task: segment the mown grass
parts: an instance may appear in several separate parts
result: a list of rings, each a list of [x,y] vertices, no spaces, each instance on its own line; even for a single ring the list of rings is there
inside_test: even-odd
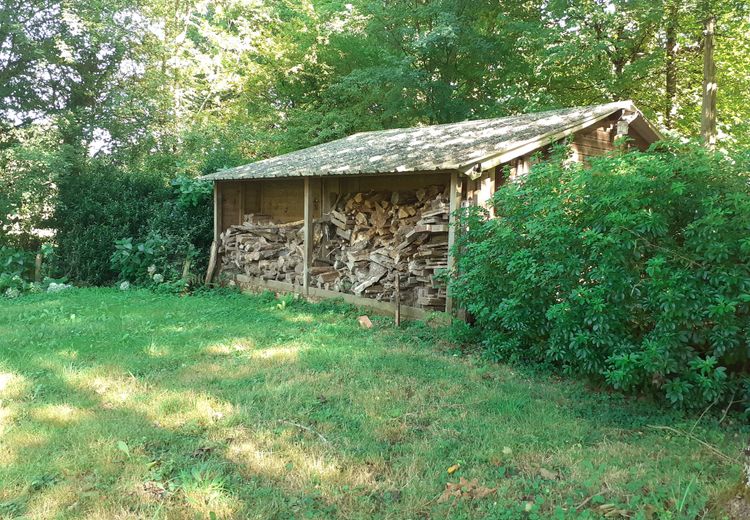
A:
[[[718,514],[711,504],[739,480],[740,468],[691,439],[648,427],[661,424],[688,431],[732,457],[738,456],[746,432],[738,425],[705,416],[695,428],[696,418],[659,410],[655,405],[587,391],[580,383],[527,373],[458,354],[441,331],[418,323],[396,331],[389,320],[376,320],[373,330],[359,329],[355,311],[339,306],[289,302],[288,306],[267,296],[211,295],[183,297],[101,289],[79,289],[56,295],[34,295],[0,303],[0,517],[51,518],[570,518],[693,518]],[[463,496],[440,499],[447,485],[463,477],[490,494],[482,499]]]

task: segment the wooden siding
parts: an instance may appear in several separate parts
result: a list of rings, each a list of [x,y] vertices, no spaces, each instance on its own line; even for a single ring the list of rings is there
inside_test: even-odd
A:
[[[270,215],[276,222],[283,223],[296,221],[304,219],[304,210],[302,202],[304,191],[303,179],[279,179],[269,182],[262,182],[260,185],[261,209],[261,214]]]
[[[219,182],[219,201],[221,209],[221,227],[220,231],[222,231],[231,225],[239,223],[241,218],[240,197],[240,191],[241,181]]]
[[[586,129],[575,134],[571,146],[572,159],[576,161],[584,161],[591,157],[600,156],[612,151],[615,149],[614,141],[616,129],[616,120],[606,119]]]
[[[384,190],[393,191],[418,189],[430,185],[440,185],[447,186],[450,179],[450,174],[444,173],[426,173],[424,174],[376,176],[345,178],[340,178],[340,185],[342,194],[348,193],[361,192],[372,190]]]

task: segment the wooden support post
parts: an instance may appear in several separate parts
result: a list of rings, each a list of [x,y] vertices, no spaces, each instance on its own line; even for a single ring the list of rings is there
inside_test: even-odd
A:
[[[494,176],[494,170],[490,170],[485,172],[484,172],[477,182],[478,186],[476,201],[477,205],[489,210],[489,204],[493,196]]]
[[[456,213],[459,206],[460,191],[461,187],[457,172],[452,172],[450,179],[449,202],[449,213],[448,249],[447,266],[449,273],[452,273],[455,267],[455,258],[453,252],[453,248],[455,243],[457,230]],[[449,293],[446,299],[445,313],[453,313],[453,300]]]
[[[36,283],[40,283],[42,278],[41,275],[43,257],[42,253],[36,253],[35,263],[34,280]]]
[[[185,281],[187,281],[189,277],[190,273],[190,267],[191,269],[192,262],[189,255],[188,255],[185,260],[183,264],[183,269],[181,279]]]
[[[400,289],[400,274],[397,269],[395,279],[395,314],[394,319],[396,327],[400,327],[401,321],[401,312]]]
[[[209,263],[207,269],[205,280],[205,284],[208,285],[212,282],[213,275],[216,268],[218,257],[218,245],[216,241],[213,241],[211,246],[210,253]]]
[[[221,214],[222,210],[221,197],[220,186],[219,182],[214,182],[213,200],[214,204],[214,240],[218,245],[220,236],[222,223],[221,220]]]
[[[624,151],[628,149],[629,125],[634,119],[638,115],[631,111],[624,110],[620,118],[616,123],[615,128],[615,136],[614,140],[615,146]]]
[[[245,192],[245,182],[241,181],[238,181],[239,191],[239,220],[238,224],[242,225],[244,222],[244,216],[246,211]]]
[[[205,281],[206,285],[210,284],[213,278],[214,272],[219,262],[218,250],[220,242],[220,237],[222,229],[222,211],[221,188],[219,182],[214,182],[214,239],[211,246],[209,262],[206,274]]]
[[[497,180],[498,172],[502,170],[502,166],[499,165],[489,171],[489,186],[490,200],[488,201],[489,209],[489,217],[494,219],[495,215],[495,211],[493,202],[494,196],[498,188],[497,184]]]
[[[305,177],[304,182],[304,196],[303,205],[304,209],[303,242],[303,289],[305,297],[309,296],[310,268],[312,262],[313,244],[313,221],[312,223],[313,204],[309,177]]]

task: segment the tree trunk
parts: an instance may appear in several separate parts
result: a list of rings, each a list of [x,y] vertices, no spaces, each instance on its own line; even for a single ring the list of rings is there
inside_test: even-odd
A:
[[[701,136],[705,145],[711,149],[715,147],[717,138],[716,109],[717,88],[716,77],[716,67],[714,59],[714,39],[716,20],[715,15],[709,13],[705,22],[703,72],[704,77],[703,82],[703,95],[701,119]]]
[[[673,1],[668,4],[665,49],[666,54],[665,87],[666,96],[665,113],[665,124],[668,129],[674,129],[676,110],[677,84],[677,67],[676,60],[677,46],[676,37],[678,25],[678,9],[676,1]]]

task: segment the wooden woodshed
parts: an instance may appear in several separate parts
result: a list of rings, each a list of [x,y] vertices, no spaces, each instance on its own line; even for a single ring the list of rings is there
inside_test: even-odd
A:
[[[450,249],[455,238],[454,211],[463,205],[485,205],[500,185],[528,173],[533,156],[543,155],[554,143],[569,143],[571,160],[580,161],[615,150],[617,137],[627,137],[625,146],[644,149],[661,137],[630,101],[593,106],[570,108],[495,119],[360,133],[338,140],[205,176],[214,182],[214,270],[209,268],[209,277],[217,276],[244,289],[267,289],[319,297],[337,297],[384,312],[394,312],[396,300],[404,316],[421,317],[428,311],[452,311],[452,303],[439,274],[453,265]]]

